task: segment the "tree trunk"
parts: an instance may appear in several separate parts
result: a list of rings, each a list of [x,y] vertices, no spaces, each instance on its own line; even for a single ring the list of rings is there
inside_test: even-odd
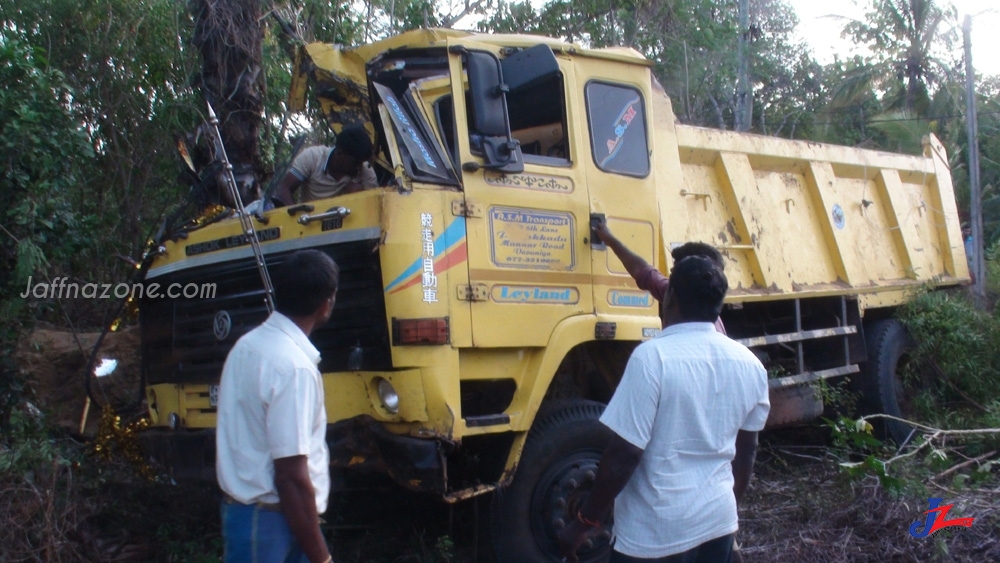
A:
[[[749,0],[739,0],[739,15],[738,20],[739,30],[737,56],[738,60],[738,70],[735,119],[734,130],[743,132],[749,131],[752,118],[752,92],[749,77],[749,41],[750,37],[749,22]]]
[[[218,115],[224,145],[245,203],[252,199],[263,171],[260,153],[259,134],[262,119],[265,88],[262,66],[262,47],[263,35],[261,5],[257,0],[191,0],[191,8],[195,19],[194,44],[201,51],[203,66],[198,83],[206,100],[211,103]]]

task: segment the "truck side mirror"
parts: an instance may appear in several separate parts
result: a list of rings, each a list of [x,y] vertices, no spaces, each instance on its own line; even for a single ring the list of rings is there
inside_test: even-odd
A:
[[[505,94],[508,87],[504,84],[500,60],[492,53],[484,51],[470,51],[462,48],[461,51],[465,58],[469,87],[469,97],[472,121],[469,125],[470,135],[475,137],[473,144],[482,151],[485,160],[484,167],[509,173],[522,172],[524,168],[519,143],[511,136]]]
[[[503,95],[507,89],[503,82],[499,60],[490,53],[477,51],[469,51],[466,55],[466,65],[469,83],[469,91],[472,104],[474,128],[476,132],[484,136],[505,136],[509,135],[505,100]]]

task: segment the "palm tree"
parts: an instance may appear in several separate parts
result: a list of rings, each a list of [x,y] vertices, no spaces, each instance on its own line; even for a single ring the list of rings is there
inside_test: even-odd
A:
[[[257,0],[196,0],[190,4],[195,20],[193,42],[201,52],[203,65],[197,81],[207,101],[212,104],[218,114],[223,141],[243,197],[247,197],[258,183],[263,173],[259,134],[262,119],[265,90],[262,60],[263,29],[262,24],[262,4]]]
[[[843,34],[866,46],[872,53],[865,64],[854,68],[834,92],[835,100],[840,103],[850,103],[855,95],[873,89],[883,92],[883,106],[886,111],[902,111],[911,116],[926,116],[935,90],[946,83],[954,65],[935,57],[937,49],[950,50],[957,41],[956,23],[958,14],[951,4],[943,6],[934,0],[872,0],[864,21],[851,21],[845,26]]]

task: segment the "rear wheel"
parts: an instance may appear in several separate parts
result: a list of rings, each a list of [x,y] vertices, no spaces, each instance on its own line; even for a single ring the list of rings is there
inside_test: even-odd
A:
[[[561,561],[557,541],[557,533],[574,519],[588,495],[597,472],[598,463],[612,436],[611,431],[598,421],[605,405],[590,401],[575,400],[557,403],[540,413],[529,434],[514,480],[508,488],[496,492],[491,509],[492,534],[497,560],[502,563]],[[580,562],[591,563],[607,561],[610,553],[610,520],[599,533],[578,551]]]
[[[882,413],[901,418],[912,417],[914,410],[912,406],[912,399],[919,390],[904,382],[904,375],[911,356],[912,341],[906,329],[898,320],[891,319],[876,322],[866,328],[866,339],[868,358],[860,379],[855,377],[855,389],[860,392],[863,414]],[[910,425],[896,420],[881,419],[872,421],[880,439],[892,439],[898,444],[904,443],[914,428]]]

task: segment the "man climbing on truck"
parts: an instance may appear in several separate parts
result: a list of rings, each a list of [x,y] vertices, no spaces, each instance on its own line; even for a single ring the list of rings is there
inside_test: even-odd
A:
[[[332,197],[341,193],[352,193],[365,189],[373,188],[378,185],[376,175],[369,162],[372,156],[373,144],[362,126],[350,126],[344,128],[337,136],[337,142],[334,147],[316,146],[305,149],[296,157],[288,173],[282,179],[274,196],[276,206],[291,205],[294,201],[293,193],[302,185],[301,201],[305,202],[317,199]]]
[[[592,224],[594,231],[598,236],[615,254],[635,281],[640,289],[647,291],[657,300],[665,301],[666,293],[669,287],[669,278],[662,273],[622,243],[611,231],[607,224],[606,218],[598,216],[592,219]],[[720,271],[724,271],[725,265],[722,255],[717,249],[705,243],[699,242],[689,242],[672,250],[671,255],[675,264],[689,256],[702,256],[708,258],[719,267]],[[716,318],[715,323],[716,330],[723,334],[727,334],[721,318]]]

